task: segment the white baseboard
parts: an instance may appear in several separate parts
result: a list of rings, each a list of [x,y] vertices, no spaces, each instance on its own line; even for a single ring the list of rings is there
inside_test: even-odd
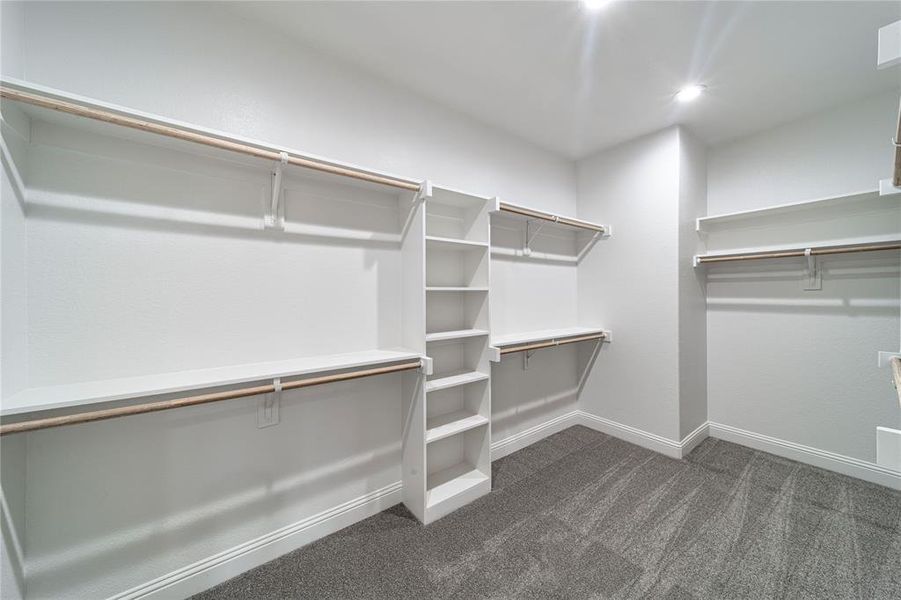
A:
[[[709,422],[705,422],[680,441],[681,450],[681,454],[680,458],[686,456],[696,447],[707,438],[709,437]]]
[[[192,564],[113,596],[109,600],[161,599],[185,598],[219,584],[252,568],[256,567],[318,539],[380,512],[402,501],[402,482],[396,482],[380,489],[357,498]]]
[[[553,434],[580,423],[580,411],[576,410],[557,417],[491,444],[491,461],[496,460],[533,444]]]
[[[885,468],[873,463],[799,444],[709,421],[709,436],[735,443],[786,458],[881,485],[894,489],[901,490],[901,473]]]
[[[579,412],[580,424],[623,440],[657,452],[673,458],[678,459],[682,457],[682,443],[642,430],[626,425],[580,410]]]

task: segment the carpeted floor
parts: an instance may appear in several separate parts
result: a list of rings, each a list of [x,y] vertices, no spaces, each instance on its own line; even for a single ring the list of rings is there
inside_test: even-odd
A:
[[[659,598],[669,600],[696,598],[901,599],[901,493],[710,438],[679,462],[582,427],[573,427],[494,463],[494,492],[428,527],[423,527],[400,505],[253,570],[195,597],[199,599],[375,599],[483,598],[616,599]]]

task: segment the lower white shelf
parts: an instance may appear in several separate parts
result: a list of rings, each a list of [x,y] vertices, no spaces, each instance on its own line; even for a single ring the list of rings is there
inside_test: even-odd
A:
[[[468,384],[489,379],[489,374],[476,371],[462,371],[449,374],[430,380],[426,382],[426,392],[430,392]]]
[[[460,463],[449,468],[439,471],[428,476],[426,505],[430,508],[435,508],[448,501],[460,498],[463,494],[480,486],[490,484],[488,475],[466,463]]]
[[[487,425],[490,422],[488,418],[478,414],[474,414],[469,411],[462,410],[455,412],[437,416],[428,419],[426,437],[426,442],[431,443],[478,427]]]
[[[310,375],[353,368],[370,367],[421,358],[418,353],[404,350],[369,350],[342,354],[312,356],[286,360],[182,371],[113,379],[92,381],[26,389],[8,398],[3,398],[0,416],[6,416],[59,408],[71,407],[223,386],[262,380]]]

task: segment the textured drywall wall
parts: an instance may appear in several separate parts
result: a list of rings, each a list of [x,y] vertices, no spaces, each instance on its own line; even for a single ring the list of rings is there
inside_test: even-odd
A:
[[[901,262],[896,252],[839,256],[822,261],[824,272],[821,291],[803,291],[804,266],[798,261],[788,260],[708,270],[708,340],[709,416],[712,421],[863,460],[875,461],[875,426],[899,427],[901,413],[886,370],[877,368],[877,351],[899,349],[899,305]],[[892,150],[889,142],[897,114],[897,94],[886,94],[842,107],[709,150],[708,183],[711,214],[837,195],[877,187],[878,179],[890,177]],[[869,231],[850,221],[846,237],[865,237]],[[897,211],[881,220],[898,219]],[[803,237],[803,223],[797,234]]]
[[[679,440],[678,278],[679,134],[678,128],[671,128],[608,150],[578,163],[579,217],[613,225],[613,236],[585,258],[579,268],[579,315],[584,322],[600,323],[614,331],[614,343],[604,345],[581,393],[579,406],[592,414],[674,440]]]

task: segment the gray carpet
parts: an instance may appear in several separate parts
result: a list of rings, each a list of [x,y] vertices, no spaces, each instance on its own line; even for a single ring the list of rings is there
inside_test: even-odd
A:
[[[601,599],[780,598],[796,600],[815,598],[901,599],[901,493],[710,438],[680,462],[582,427],[573,427],[494,463],[494,492],[426,528],[399,505],[194,597],[200,599],[313,598],[317,599],[484,598]]]

